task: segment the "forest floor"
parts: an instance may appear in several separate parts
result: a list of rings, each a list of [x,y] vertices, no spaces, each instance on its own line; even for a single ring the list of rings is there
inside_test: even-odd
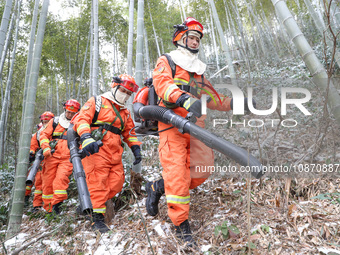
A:
[[[298,82],[288,73],[301,73],[300,67],[282,70],[273,67],[273,76],[284,78],[256,82],[250,85],[260,90],[256,93],[257,105],[262,109],[270,109],[271,92],[268,88],[276,82],[285,80],[293,86],[308,88],[311,92],[311,101],[306,104],[312,116],[306,116],[300,111],[289,107],[287,117],[281,113],[280,107],[269,116],[248,115],[244,117],[248,125],[214,127],[211,123],[213,118],[226,119],[241,123],[242,119],[231,114],[211,115],[207,118],[207,129],[248,151],[265,165],[278,166],[298,166],[298,173],[268,173],[259,180],[242,175],[215,173],[202,185],[191,191],[190,213],[189,219],[199,249],[191,251],[183,248],[175,239],[173,226],[167,214],[166,202],[163,195],[160,202],[160,213],[155,217],[148,216],[145,207],[146,194],[143,187],[135,189],[138,200],[127,184],[119,197],[114,199],[114,204],[109,209],[112,219],[108,223],[112,231],[102,235],[90,231],[90,221],[75,212],[77,206],[76,193],[65,203],[62,214],[55,219],[47,218],[43,212],[34,215],[26,209],[19,235],[3,243],[0,254],[12,254],[16,250],[22,254],[155,254],[163,255],[174,254],[340,254],[340,127],[324,108],[322,93],[305,78]],[[160,178],[162,168],[159,162],[157,149],[158,141],[157,137],[145,138],[142,146],[143,156],[143,183]],[[221,157],[220,153],[215,153],[215,159],[218,164],[239,166],[231,160]],[[298,125],[289,127],[295,120]],[[261,125],[254,128],[250,125]]]
[[[77,216],[75,212],[76,204],[75,200],[70,200],[64,208],[64,212],[56,219],[46,219],[43,213],[36,215],[25,213],[20,234],[15,238],[6,241],[0,253],[5,254],[4,246],[9,255],[16,249],[24,248],[20,254],[170,254],[248,254],[248,246],[253,254],[340,254],[340,195],[339,190],[340,180],[293,180],[288,197],[284,189],[288,179],[281,180],[266,178],[262,180],[251,180],[250,194],[248,189],[246,180],[226,179],[221,178],[208,181],[191,193],[192,198],[190,216],[190,220],[194,236],[199,246],[199,251],[191,251],[183,249],[174,237],[173,226],[167,215],[165,199],[160,200],[160,213],[155,217],[148,216],[144,205],[145,201],[145,195],[141,195],[137,205],[132,197],[131,204],[116,213],[109,225],[112,230],[108,233],[101,235],[90,230],[90,221],[83,216]],[[250,199],[250,215],[248,211],[248,203]]]

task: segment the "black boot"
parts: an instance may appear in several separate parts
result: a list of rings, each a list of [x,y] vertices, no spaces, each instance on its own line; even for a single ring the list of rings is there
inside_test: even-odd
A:
[[[61,213],[61,209],[60,206],[61,206],[63,202],[60,202],[58,203],[54,205],[53,205],[52,209],[55,214],[58,215]]]
[[[109,231],[110,230],[106,224],[105,225],[104,219],[104,215],[101,213],[93,213],[93,222],[91,226],[93,231],[97,231],[97,230],[101,233],[105,233]]]
[[[28,195],[29,196],[25,196],[24,205],[24,207],[28,207],[29,205],[29,200],[30,196]]]
[[[145,184],[147,195],[148,195],[146,201],[146,208],[149,215],[154,216],[158,214],[158,204],[161,197],[165,192],[164,189],[164,179],[160,179],[160,180],[152,182],[149,182]]]
[[[34,214],[35,214],[39,212],[41,210],[42,206],[35,206],[37,207],[32,207],[34,208],[30,211]]]
[[[182,241],[184,242],[187,247],[191,248],[197,245],[192,236],[192,231],[191,233],[190,225],[188,220],[186,220],[179,225],[180,226],[175,226],[176,233],[176,237]]]

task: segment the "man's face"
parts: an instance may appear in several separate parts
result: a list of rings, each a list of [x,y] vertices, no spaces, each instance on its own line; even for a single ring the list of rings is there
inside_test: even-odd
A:
[[[189,35],[188,38],[187,42],[187,46],[192,49],[198,49],[200,44],[200,38],[197,37],[192,35]],[[185,38],[184,40],[186,40]]]
[[[71,120],[76,113],[74,112],[70,112],[72,111],[65,110],[65,116],[67,120]]]
[[[129,90],[124,88],[125,87],[119,86],[119,90],[124,93],[125,93],[130,96],[131,96],[133,92]]]
[[[44,127],[45,127],[50,120],[43,120],[41,121]]]

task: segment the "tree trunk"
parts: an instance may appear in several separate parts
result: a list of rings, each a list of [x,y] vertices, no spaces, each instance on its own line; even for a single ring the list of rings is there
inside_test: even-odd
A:
[[[69,62],[67,60],[66,45],[64,32],[63,30],[63,33],[62,37],[63,35],[64,50],[65,66],[65,86],[66,96],[67,100],[69,98],[68,89],[68,67],[67,63]]]
[[[147,77],[151,77],[150,62],[149,54],[148,41],[147,33],[145,27],[144,28],[144,38],[145,43],[144,52],[145,56],[146,70]]]
[[[93,78],[92,85],[92,90],[93,96],[96,96],[98,92],[98,76],[99,56],[99,36],[98,17],[98,0],[93,0],[93,26],[94,38],[93,43],[94,41],[93,48],[93,75],[92,80]]]
[[[283,0],[271,0],[276,10],[280,20],[282,20],[285,27],[290,37],[297,48],[312,76],[316,85],[325,91],[328,91],[327,97],[326,97],[328,105],[338,124],[340,124],[340,98],[339,94],[334,86],[332,82],[328,77],[327,73],[324,67],[316,56],[313,50],[299,28],[297,24],[289,10],[286,4]]]
[[[20,227],[22,220],[23,208],[24,204],[25,186],[28,164],[29,149],[32,131],[36,97],[37,86],[42,47],[48,10],[49,0],[44,0],[41,11],[36,41],[34,49],[34,53],[31,72],[29,82],[28,92],[23,123],[24,121],[23,127],[21,130],[21,137],[19,147],[18,161],[16,169],[16,173],[13,191],[12,205],[9,217],[8,227],[6,237],[7,239],[18,233],[20,231]]]
[[[333,45],[333,43],[330,39],[328,35],[329,35],[325,25],[322,19],[320,19],[318,15],[315,11],[314,8],[309,0],[304,0],[310,14],[322,38],[325,38],[326,42],[327,45],[335,47],[335,45]],[[340,67],[340,54],[336,49],[335,51],[335,60]]]
[[[210,11],[210,27],[208,26],[210,29],[209,29],[211,32],[212,40],[213,42],[215,55],[216,59],[216,63],[217,71],[220,70],[219,55],[219,54],[216,42],[215,35],[213,20],[212,14]]]
[[[83,78],[84,73],[86,64],[87,55],[89,42],[90,40],[91,33],[90,31],[92,30],[89,30],[89,32],[87,42],[85,53],[84,59],[83,62],[82,70],[79,84],[78,88],[77,99],[78,101],[80,98],[80,94]]]
[[[4,99],[2,103],[2,109],[0,123],[0,164],[1,166],[4,162],[3,163],[4,157],[4,153],[5,123],[7,122],[6,118],[8,115],[8,111],[10,96],[12,83],[13,75],[13,71],[15,60],[16,49],[18,34],[19,26],[20,14],[21,0],[20,0],[18,4],[18,8],[16,20],[16,27],[14,40],[14,44],[11,56],[11,63],[10,70],[8,75],[6,89]]]
[[[214,19],[219,33],[221,43],[226,57],[227,63],[229,67],[229,73],[231,78],[234,85],[236,85],[236,76],[229,50],[228,46],[225,39],[221,24],[220,23],[216,9],[215,5],[213,0],[209,0],[210,5],[212,10]]]
[[[136,63],[136,67],[135,78],[137,85],[142,86],[143,84],[143,40],[144,20],[144,0],[138,0],[138,4],[137,33],[137,44]]]
[[[76,96],[76,78],[77,74],[78,60],[79,51],[80,37],[80,26],[79,28],[78,37],[76,53],[76,57],[74,67],[73,85],[73,89],[72,98],[75,98]]]
[[[153,29],[155,40],[156,45],[157,49],[158,57],[162,55],[161,54],[158,41],[156,32],[152,17],[149,5],[149,2],[147,2],[148,4],[148,9],[151,22]]]
[[[5,62],[8,49],[11,39],[12,31],[14,24],[15,12],[13,12],[10,22],[9,28],[6,39],[2,54],[0,62],[0,80],[2,80],[2,75],[4,64]],[[4,99],[3,98],[3,88],[1,85],[1,103],[2,103]],[[14,11],[16,9],[15,7]]]
[[[183,22],[185,20],[187,16],[185,10],[181,1],[182,0],[178,0],[180,4],[180,9],[183,13]]]
[[[3,13],[0,28],[0,56],[2,56],[3,47],[4,45],[7,32],[10,15],[12,7],[12,0],[6,0],[5,8]]]
[[[61,115],[60,114],[59,109],[60,104],[59,101],[59,89],[58,78],[57,74],[55,74],[56,90],[56,104],[57,116]],[[54,70],[56,69],[55,66],[55,62],[54,65]]]
[[[88,93],[89,93],[88,97],[90,97],[92,96],[93,86],[92,87],[93,79],[93,45],[93,37],[94,39],[93,32],[93,2],[92,0],[91,16],[90,33],[91,34],[90,41],[90,64],[89,69],[90,67],[89,76],[90,76],[89,83],[89,88]]]
[[[133,38],[134,12],[134,0],[130,0],[129,11],[129,26],[128,39],[128,43],[127,62],[127,71],[129,75],[131,75],[133,74],[132,70],[133,58]]]

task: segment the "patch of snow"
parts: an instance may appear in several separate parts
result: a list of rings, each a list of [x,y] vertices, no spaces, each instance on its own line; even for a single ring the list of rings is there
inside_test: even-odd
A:
[[[207,252],[212,246],[213,245],[204,245],[201,247],[201,251],[203,252]]]
[[[159,224],[155,226],[154,230],[156,231],[159,236],[166,238],[167,237],[162,228],[161,223],[159,223]]]
[[[42,240],[42,243],[47,246],[48,244],[49,248],[50,249],[55,252],[60,252],[64,251],[64,248],[60,246],[58,242],[56,241],[46,240]]]
[[[5,242],[5,246],[7,247],[15,245],[18,243],[23,243],[23,242],[26,238],[29,235],[24,233],[19,233],[18,235],[10,239]]]
[[[330,254],[334,255],[336,254],[340,255],[340,251],[335,249],[323,247],[319,248],[318,247],[319,252],[323,253],[324,254]]]
[[[306,224],[300,227],[298,227],[298,232],[301,234],[303,231],[304,230],[308,228],[310,224]]]

